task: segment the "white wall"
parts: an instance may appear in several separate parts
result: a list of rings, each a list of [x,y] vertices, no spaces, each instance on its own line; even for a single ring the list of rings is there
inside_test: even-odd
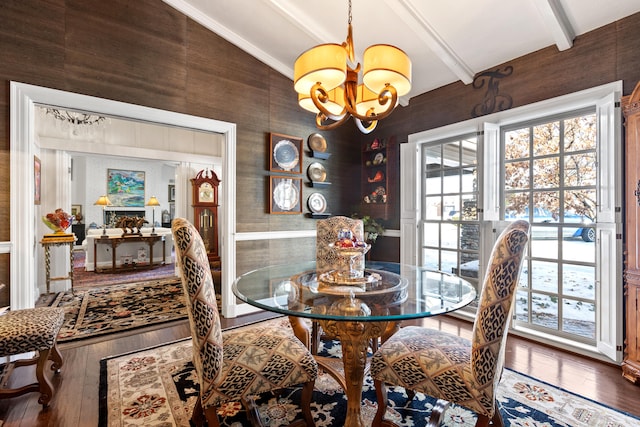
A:
[[[162,210],[170,210],[168,199],[168,185],[175,183],[175,167],[164,162],[102,156],[74,156],[73,161],[72,184],[72,204],[81,204],[84,217],[84,223],[87,228],[93,221],[100,227],[103,223],[103,216],[102,207],[93,205],[96,200],[107,192],[107,179],[108,169],[132,170],[145,172],[145,203],[152,196],[156,196],[160,203],[155,212],[156,222],[160,222]],[[110,209],[119,210],[146,210],[145,217],[151,225],[153,215],[152,208],[147,206],[139,207],[120,207],[114,206],[107,209],[107,213]]]

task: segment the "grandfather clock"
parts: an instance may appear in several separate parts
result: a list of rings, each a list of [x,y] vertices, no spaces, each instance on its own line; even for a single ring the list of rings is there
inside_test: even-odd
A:
[[[209,169],[204,169],[197,173],[196,177],[191,179],[193,192],[194,224],[202,237],[207,253],[210,262],[220,260],[218,249],[218,189],[220,181],[214,171]]]

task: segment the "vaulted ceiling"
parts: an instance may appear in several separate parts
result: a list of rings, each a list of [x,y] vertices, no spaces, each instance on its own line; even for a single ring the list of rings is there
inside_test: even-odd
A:
[[[524,55],[554,45],[560,50],[571,49],[575,37],[640,11],[640,0],[457,0],[453,1],[417,0],[352,0],[352,23],[356,58],[359,62],[364,49],[373,44],[391,44],[404,50],[411,57],[413,69],[412,91],[402,99],[403,104],[412,97],[457,81],[471,83],[475,74]],[[297,56],[313,46],[324,43],[343,43],[347,37],[348,0],[325,0],[321,2],[306,0],[163,0],[168,4],[288,77],[293,79],[293,65]]]

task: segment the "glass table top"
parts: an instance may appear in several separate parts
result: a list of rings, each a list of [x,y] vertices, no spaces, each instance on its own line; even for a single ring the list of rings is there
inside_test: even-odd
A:
[[[323,320],[361,321],[400,320],[427,317],[457,310],[472,302],[476,297],[476,290],[472,284],[457,276],[420,267],[383,262],[366,262],[364,274],[360,277],[347,277],[338,272],[316,273],[315,262],[277,265],[261,268],[242,275],[235,280],[232,290],[239,299],[251,305],[268,311],[294,316]]]

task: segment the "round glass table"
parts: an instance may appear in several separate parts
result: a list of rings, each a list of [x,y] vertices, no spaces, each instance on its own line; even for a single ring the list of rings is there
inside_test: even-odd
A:
[[[312,332],[304,318],[315,320],[329,335],[340,339],[343,359],[316,357],[320,366],[340,382],[347,396],[346,427],[364,426],[361,415],[361,394],[367,363],[367,353],[371,340],[386,339],[398,330],[400,321],[427,317],[455,311],[471,303],[476,297],[476,290],[472,284],[457,276],[420,267],[384,262],[367,262],[364,271],[356,275],[333,271],[317,272],[315,262],[268,266],[246,273],[236,279],[232,288],[235,295],[241,300],[251,305],[268,311],[287,315],[296,336],[311,349]]]

